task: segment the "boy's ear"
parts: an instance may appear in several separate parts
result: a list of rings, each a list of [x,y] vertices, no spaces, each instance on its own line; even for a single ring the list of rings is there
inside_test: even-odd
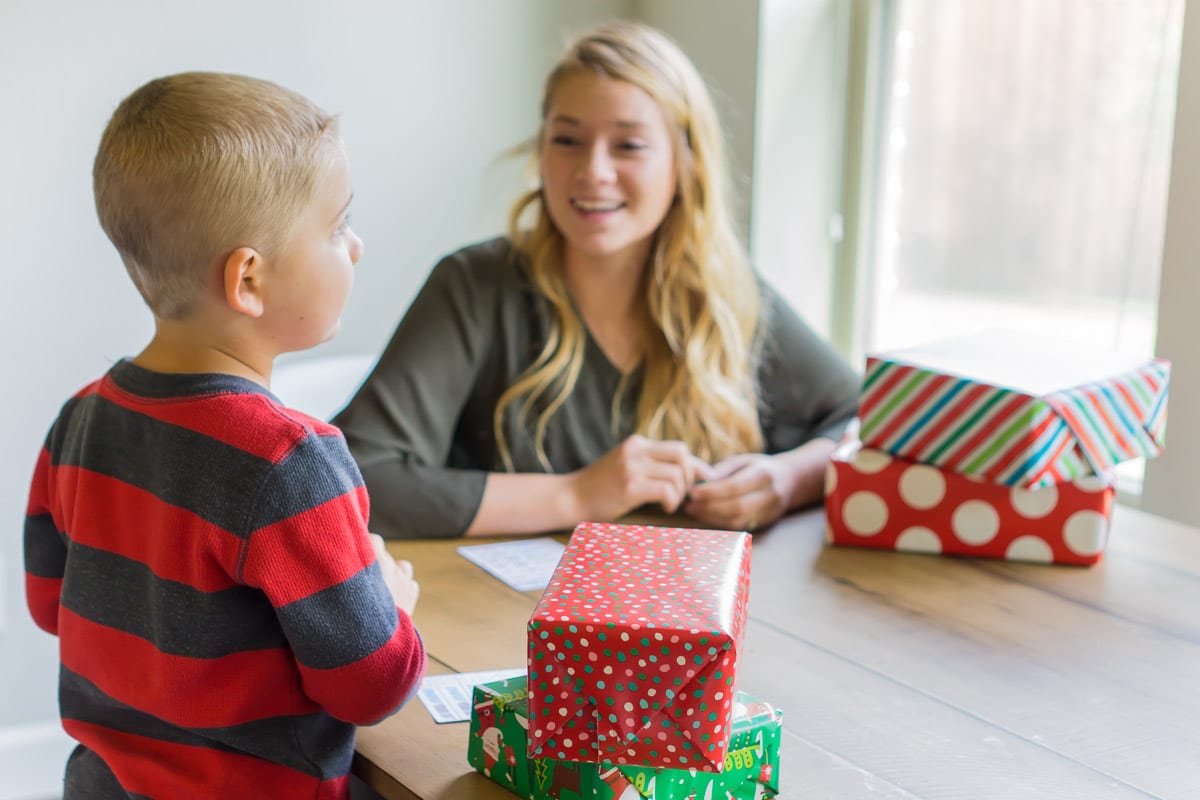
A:
[[[253,317],[261,316],[264,308],[263,287],[264,258],[258,251],[250,247],[240,247],[229,254],[225,261],[223,269],[223,286],[226,302],[234,311]]]

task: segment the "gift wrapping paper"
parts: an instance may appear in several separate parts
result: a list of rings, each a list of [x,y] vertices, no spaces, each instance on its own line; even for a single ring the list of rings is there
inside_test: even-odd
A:
[[[1072,482],[1031,489],[989,483],[968,476],[900,459],[850,440],[840,443],[827,466],[825,489],[827,540],[833,544],[1050,563],[1089,565],[1100,561],[1107,540],[1114,496],[1113,474],[1083,476]]]
[[[729,735],[730,743],[721,772],[561,761],[526,757],[529,722],[527,679],[521,677],[474,686],[468,757],[471,767],[527,800],[696,800],[700,798],[719,798],[723,800],[755,800],[777,797],[782,714],[770,704],[743,692],[736,692]]]
[[[1053,357],[1040,351],[1051,349],[1045,342],[1031,344],[1015,337],[1012,344],[994,334],[868,358],[860,397],[861,439],[864,445],[910,460],[977,477],[993,483],[1030,488],[1068,482],[1080,476],[1102,474],[1121,461],[1158,455],[1164,445],[1170,365],[1164,358],[1141,361],[1104,354],[1082,356],[1056,351]]]
[[[549,584],[527,624],[530,732],[530,755],[564,760],[720,771],[726,757],[737,661],[744,633],[750,574],[750,537],[747,533],[584,522],[575,529]]]

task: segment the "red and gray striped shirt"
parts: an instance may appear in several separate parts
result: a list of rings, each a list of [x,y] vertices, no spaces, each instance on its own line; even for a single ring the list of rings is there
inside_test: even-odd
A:
[[[282,406],[271,394],[245,379],[219,374],[185,375],[154,373],[124,360],[65,404],[46,441],[35,468],[25,526],[26,594],[35,622],[60,638],[60,705],[65,729],[81,743],[66,767],[66,798],[76,792],[91,797],[346,798],[356,725],[374,722],[398,709],[417,688],[424,669],[424,649],[410,618],[392,602],[367,536],[368,500],[362,479],[337,428]]]

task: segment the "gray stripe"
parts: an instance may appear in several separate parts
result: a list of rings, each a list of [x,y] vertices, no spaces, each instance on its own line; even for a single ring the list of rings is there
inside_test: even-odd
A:
[[[70,567],[62,589],[62,605],[90,621],[140,637],[166,654],[209,659],[249,650],[276,648],[288,646],[266,595],[256,589],[240,586],[209,592],[155,576],[146,565],[123,556],[74,543],[70,551]]]
[[[228,531],[241,535],[247,512],[264,471],[271,467],[268,461],[204,435],[127,409],[98,396],[91,395],[75,400],[73,406],[65,409],[53,431],[50,449],[53,464],[79,467],[120,480],[146,491],[172,505],[181,507]]]
[[[98,754],[80,744],[74,750],[68,760],[65,772],[63,800],[154,800],[146,796],[128,793],[124,790],[109,767]]]
[[[51,435],[50,450],[53,464],[79,467],[108,476],[145,490],[169,504],[181,507],[239,537],[351,491],[363,481],[340,435],[309,435],[278,465],[213,438],[122,407],[96,394],[69,402]],[[258,513],[253,523],[246,522],[252,508]],[[219,411],[220,398],[215,398],[211,401]]]
[[[324,713],[274,717],[233,726],[191,729],[178,726],[113,699],[84,677],[63,667],[60,671],[60,701],[63,717],[175,744],[249,755],[282,765],[321,780],[338,777],[348,772],[354,749],[354,726],[337,720]]]
[[[66,546],[63,536],[58,530],[50,514],[26,516],[24,531],[24,545],[25,571],[32,575],[47,578],[62,578],[66,555]]]
[[[277,613],[299,662],[312,669],[332,669],[351,664],[373,653],[390,640],[398,626],[398,613],[395,602],[382,579],[379,564],[375,562],[341,583],[279,608]]]
[[[363,479],[340,434],[324,436],[313,434],[298,444],[279,466],[268,475],[256,500],[257,513],[248,530],[254,531],[347,494],[363,484]]]

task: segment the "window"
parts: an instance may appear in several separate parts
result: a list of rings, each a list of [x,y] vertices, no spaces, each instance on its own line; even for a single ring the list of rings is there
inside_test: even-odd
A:
[[[1153,353],[1157,302],[1183,10],[1183,0],[972,0],[968,2],[897,0],[882,5],[874,191],[866,241],[861,344],[865,350],[890,349],[985,328],[1001,328],[1078,341],[1149,357]],[[1140,483],[1141,463],[1124,467],[1122,489],[1136,491]]]

